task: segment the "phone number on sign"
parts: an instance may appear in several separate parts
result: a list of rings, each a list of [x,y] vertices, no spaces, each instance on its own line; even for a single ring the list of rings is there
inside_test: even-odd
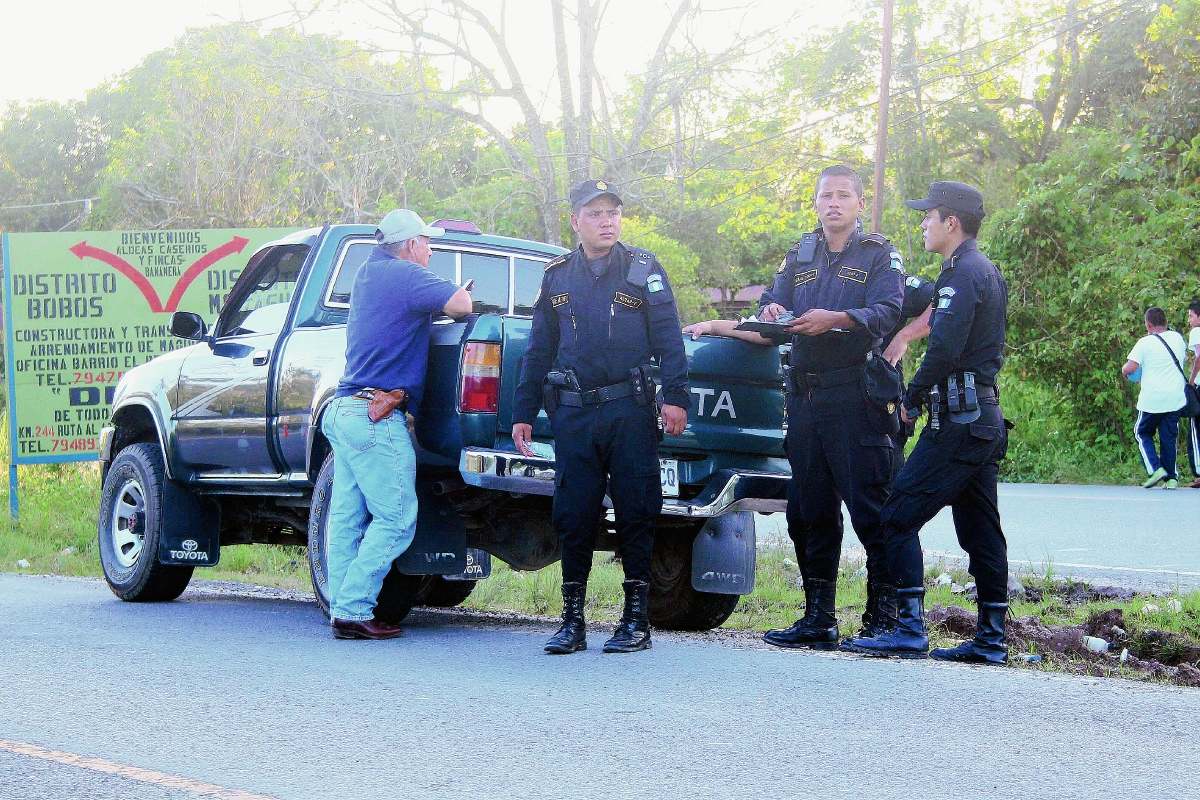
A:
[[[96,437],[89,437],[85,438],[65,439],[52,439],[52,452],[83,452],[94,451],[98,449],[98,441]]]
[[[99,384],[113,384],[125,373],[120,371],[110,371],[106,372],[73,372],[73,383],[86,385]]]

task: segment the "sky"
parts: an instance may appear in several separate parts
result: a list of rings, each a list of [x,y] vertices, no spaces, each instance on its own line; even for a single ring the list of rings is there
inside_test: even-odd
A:
[[[88,90],[136,66],[147,55],[170,45],[190,27],[201,27],[236,19],[267,20],[280,25],[288,19],[289,0],[56,0],[39,2],[8,0],[0,22],[0,105],[43,99],[61,101],[83,98]],[[608,44],[597,54],[601,70],[621,74],[638,71],[651,55],[660,26],[647,23],[655,15],[665,20],[665,0],[611,0],[600,41]],[[371,17],[353,0],[318,16],[309,28],[367,41],[381,36]],[[508,0],[508,22],[532,43],[549,41],[548,0]],[[550,89],[553,47],[530,47],[519,52],[544,79],[539,89]],[[741,13],[717,18],[700,35],[714,43],[743,21]],[[797,5],[808,10],[809,20],[835,20],[836,0],[809,0]],[[776,18],[798,7],[790,2],[756,0],[760,5],[757,19]],[[709,2],[710,6],[729,6],[737,3]],[[497,4],[495,0],[479,0],[482,6]]]

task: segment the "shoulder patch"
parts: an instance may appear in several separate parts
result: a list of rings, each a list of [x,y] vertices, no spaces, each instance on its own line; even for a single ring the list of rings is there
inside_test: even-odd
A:
[[[953,287],[947,286],[938,290],[938,296],[943,297],[951,298],[956,294],[956,290]]]
[[[877,246],[891,248],[892,246],[889,240],[880,234],[874,233],[865,233],[860,235],[860,240],[864,242]]]
[[[653,273],[648,276],[646,284],[647,291],[651,293],[660,292],[664,290],[664,286],[663,277],[659,274]]]
[[[890,255],[890,264],[891,268],[904,274],[905,271],[903,259],[899,252],[893,249]]]
[[[905,282],[907,286],[915,289],[920,287],[922,281],[921,278],[915,275],[911,275],[907,277]]]

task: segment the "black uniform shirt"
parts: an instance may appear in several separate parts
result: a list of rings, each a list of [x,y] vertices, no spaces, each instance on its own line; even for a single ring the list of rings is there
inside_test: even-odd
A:
[[[841,253],[829,253],[823,233],[818,232],[819,239],[814,259],[807,263],[799,261],[799,244],[789,250],[771,288],[764,292],[759,302],[760,307],[777,302],[798,317],[812,308],[846,312],[858,324],[848,332],[828,331],[820,336],[793,336],[791,366],[801,372],[818,373],[861,364],[866,356],[896,324],[903,301],[903,274],[901,266],[892,261],[890,243],[883,236],[854,232]]]
[[[936,291],[934,283],[915,275],[907,275],[904,280],[904,299],[899,319],[894,327],[884,338],[881,344],[881,350],[886,350],[897,334],[912,320],[920,316],[930,305],[933,301]]]
[[[665,270],[650,253],[648,279],[636,285],[628,280],[635,260],[635,252],[618,242],[609,253],[607,268],[596,276],[580,248],[548,264],[534,308],[530,337],[515,398],[513,423],[532,423],[542,402],[541,385],[550,368],[574,370],[584,391],[629,380],[630,369],[649,363],[652,355],[658,358],[665,403],[687,408],[690,402],[687,378],[687,363],[677,309]]]
[[[935,307],[931,319],[931,332],[925,358],[910,384],[907,395],[909,399],[935,385],[944,384],[951,372],[974,371],[977,385],[993,385],[1003,362],[1008,294],[1007,284],[997,267],[979,250],[975,238],[964,241],[944,264],[936,283]]]

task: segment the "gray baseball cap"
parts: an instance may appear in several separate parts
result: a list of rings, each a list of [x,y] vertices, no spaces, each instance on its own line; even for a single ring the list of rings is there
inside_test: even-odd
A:
[[[398,209],[387,213],[380,222],[375,235],[378,244],[390,244],[407,241],[418,236],[439,237],[445,234],[445,229],[426,225],[421,217],[413,211],[406,209]]]
[[[939,207],[943,207],[980,218],[985,216],[982,194],[974,187],[965,183],[953,181],[931,183],[927,198],[907,201],[907,205],[912,209],[924,211]]]

